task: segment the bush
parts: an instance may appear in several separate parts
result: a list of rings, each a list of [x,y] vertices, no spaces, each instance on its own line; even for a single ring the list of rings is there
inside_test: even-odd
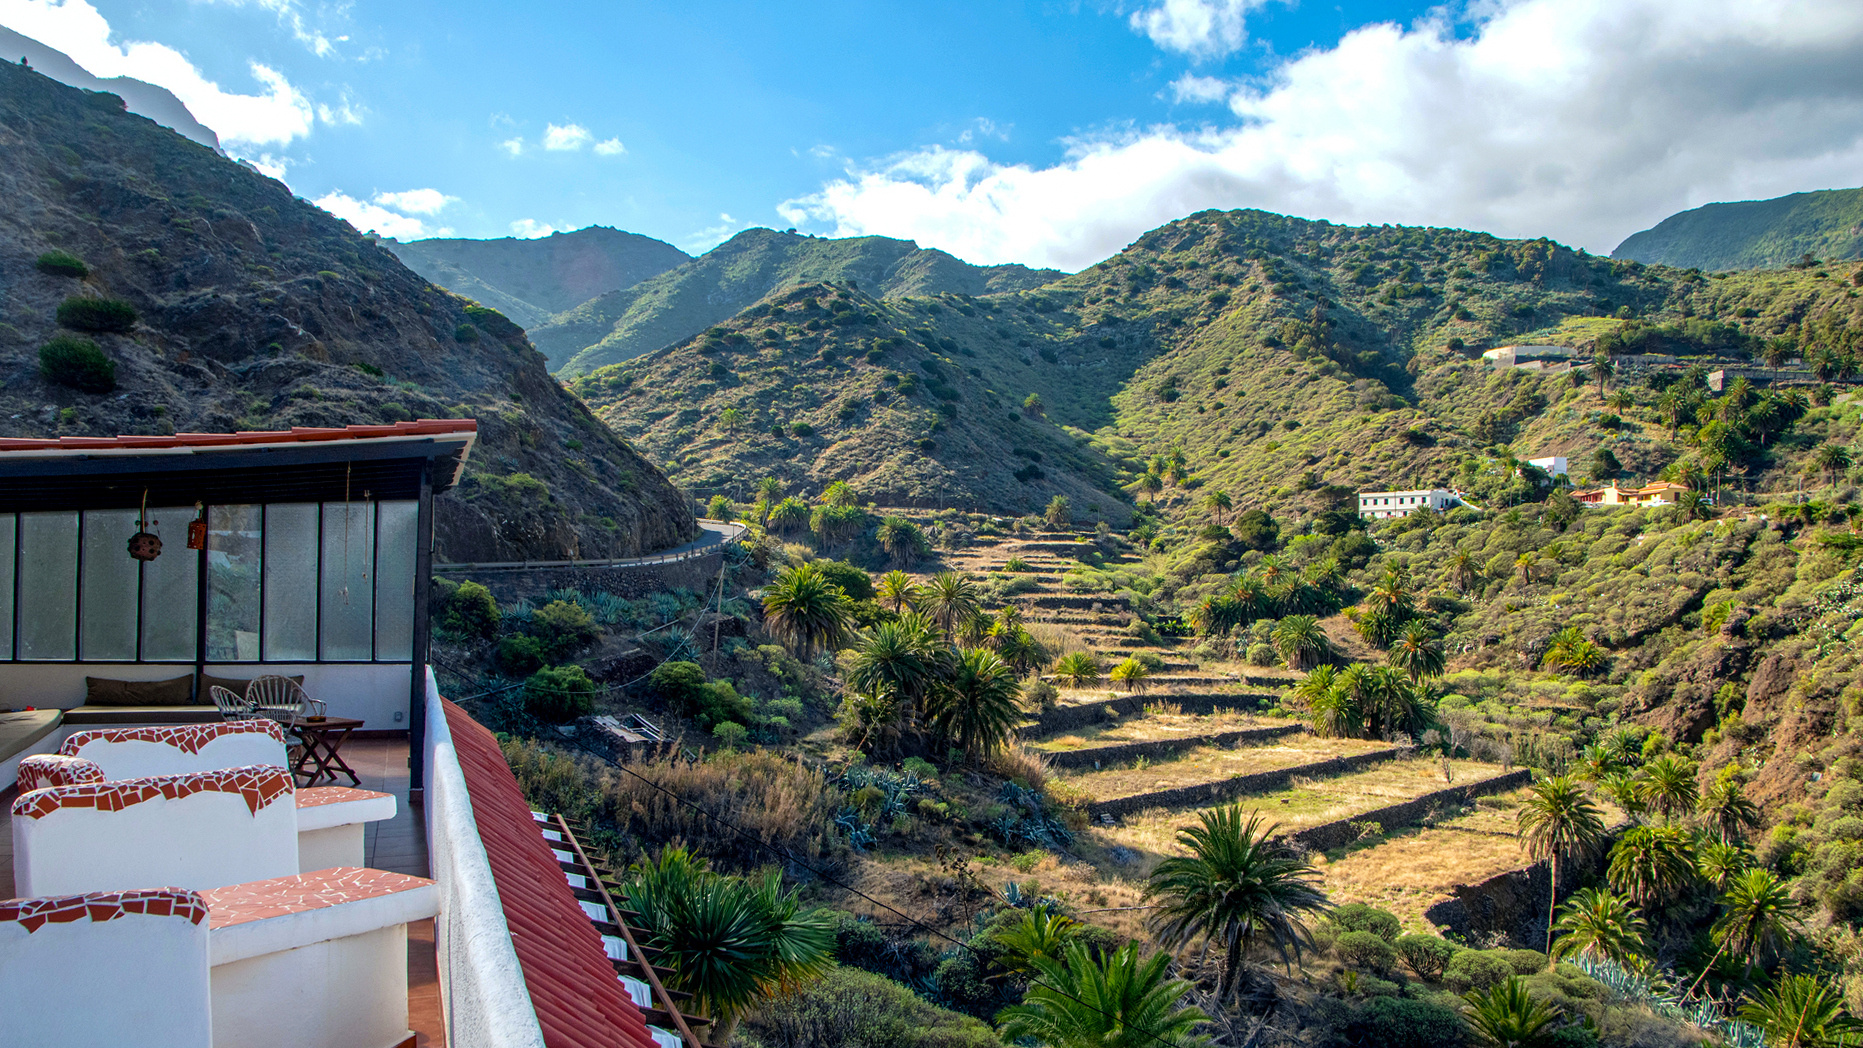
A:
[[[1339,935],[1333,947],[1341,961],[1351,967],[1382,973],[1390,971],[1395,965],[1397,954],[1393,947],[1376,933],[1363,930],[1348,930]]]
[[[494,597],[486,587],[476,582],[467,581],[462,583],[447,597],[442,611],[441,622],[444,630],[464,636],[487,638],[495,635],[501,622],[501,612]]]
[[[577,604],[559,600],[551,602],[533,613],[527,631],[539,641],[547,661],[560,661],[594,641],[599,635],[599,630],[588,612]]]
[[[719,744],[727,748],[735,749],[744,744],[749,734],[748,729],[736,722],[727,720],[717,723],[712,729],[713,736],[718,740]]]
[[[688,661],[667,661],[655,668],[649,675],[649,684],[657,695],[665,701],[669,708],[677,710],[690,710],[698,707],[706,680],[703,670],[696,663]]]
[[[500,639],[495,655],[495,660],[504,672],[513,676],[529,674],[541,668],[545,660],[542,645],[533,637],[526,635],[512,635]]]
[[[1456,952],[1456,947],[1441,938],[1429,934],[1414,933],[1400,937],[1394,944],[1396,951],[1405,964],[1420,978],[1433,982],[1442,980],[1444,971]]]
[[[137,321],[137,312],[129,303],[115,299],[72,296],[65,299],[55,312],[59,325],[79,330],[98,332],[121,332],[129,330]]]
[[[1053,709],[1059,701],[1059,693],[1057,688],[1049,682],[1037,679],[1023,686],[1023,697],[1025,706],[1031,709],[1044,712]]]
[[[1363,903],[1355,902],[1339,906],[1330,915],[1330,921],[1343,932],[1358,931],[1371,932],[1388,944],[1395,944],[1402,934],[1401,922],[1393,913]]]
[[[1517,972],[1506,957],[1506,951],[1463,950],[1455,955],[1445,969],[1443,982],[1457,993],[1465,993],[1471,989],[1486,990],[1498,985]]]
[[[1277,664],[1278,658],[1275,650],[1270,644],[1262,642],[1250,644],[1246,651],[1246,659],[1250,665],[1261,667],[1270,667]]]
[[[909,989],[879,975],[849,967],[836,967],[803,989],[765,1001],[747,1019],[737,1039],[751,1048],[997,1048],[1002,1044],[990,1029],[979,1020],[930,1004]]]
[[[460,324],[455,329],[453,338],[457,341],[464,343],[477,341],[480,336],[479,330],[471,324]]]
[[[575,665],[557,667],[545,667],[535,672],[526,682],[524,690],[526,709],[537,718],[554,721],[566,721],[590,713],[593,708],[597,686],[582,667]]]
[[[1547,970],[1548,964],[1547,955],[1540,951],[1529,949],[1509,949],[1489,952],[1504,954],[1504,959],[1511,967],[1514,972],[1523,976],[1530,976]]]
[[[81,279],[89,275],[90,267],[79,258],[61,250],[54,250],[41,254],[36,260],[35,267],[40,271],[49,275],[64,276]]]
[[[847,562],[822,559],[814,561],[814,565],[827,580],[840,587],[847,596],[857,601],[873,600],[875,592],[871,577],[865,570]]]
[[[92,340],[68,336],[57,336],[40,349],[40,373],[49,381],[89,393],[107,393],[115,389],[115,362],[105,355]]]
[[[1466,1026],[1454,1010],[1432,1002],[1384,996],[1369,1001],[1361,1012],[1357,1024],[1362,1032],[1357,1043],[1385,1048],[1454,1048],[1466,1040]]]

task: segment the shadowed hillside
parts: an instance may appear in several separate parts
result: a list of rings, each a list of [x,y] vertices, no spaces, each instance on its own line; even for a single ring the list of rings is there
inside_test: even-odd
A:
[[[1863,189],[1845,189],[1793,194],[1769,200],[1715,203],[1676,214],[1650,229],[1631,235],[1612,252],[1613,257],[1685,268],[1720,270],[1784,267],[1808,255],[1821,259],[1854,259],[1863,256]]]

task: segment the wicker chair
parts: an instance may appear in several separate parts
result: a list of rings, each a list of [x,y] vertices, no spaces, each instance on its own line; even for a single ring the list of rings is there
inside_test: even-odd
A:
[[[325,715],[325,702],[311,698],[295,681],[283,676],[267,675],[252,680],[248,686],[245,700],[248,706],[257,713],[278,720],[287,730],[297,727],[305,717]]]
[[[254,714],[254,709],[246,700],[231,690],[216,685],[210,687],[210,696],[226,721],[250,719]]]

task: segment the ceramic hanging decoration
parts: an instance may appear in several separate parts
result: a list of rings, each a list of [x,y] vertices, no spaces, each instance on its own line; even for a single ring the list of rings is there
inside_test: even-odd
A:
[[[147,562],[155,560],[162,552],[162,541],[158,536],[146,530],[140,530],[128,540],[127,548],[130,556],[140,561]],[[158,522],[147,519],[146,510],[147,495],[145,491],[141,515],[138,522],[139,528],[147,528],[155,526]]]

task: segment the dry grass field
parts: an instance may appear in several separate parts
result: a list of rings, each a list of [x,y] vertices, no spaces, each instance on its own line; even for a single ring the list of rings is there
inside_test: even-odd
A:
[[[1207,714],[1169,713],[1169,703],[1151,703],[1145,716],[1091,726],[1028,744],[1035,748],[1050,751],[1074,750],[1087,747],[1208,735],[1235,730],[1283,725],[1287,722],[1230,711]]]
[[[1381,741],[1325,739],[1310,735],[1294,735],[1263,745],[1246,745],[1239,748],[1203,746],[1155,763],[1141,758],[1124,767],[1077,773],[1057,772],[1072,787],[1097,800],[1108,800],[1162,789],[1220,781],[1242,775],[1289,768],[1335,758],[1391,748]]]

